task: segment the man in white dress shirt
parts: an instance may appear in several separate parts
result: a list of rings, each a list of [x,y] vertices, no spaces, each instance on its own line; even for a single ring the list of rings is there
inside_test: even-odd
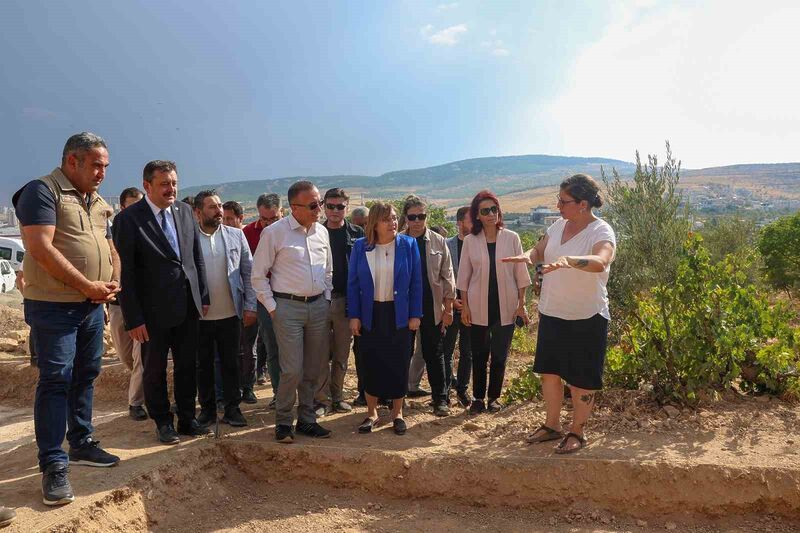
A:
[[[331,432],[317,424],[313,397],[324,379],[323,370],[329,354],[329,330],[327,320],[332,288],[332,257],[327,230],[318,222],[321,206],[320,194],[316,186],[308,181],[299,181],[292,185],[287,192],[292,214],[264,229],[254,256],[252,282],[257,298],[270,314],[279,349],[280,377],[276,397],[276,438],[278,442],[289,443],[294,440],[293,424],[295,399],[299,396],[296,432],[317,438],[328,438]]]

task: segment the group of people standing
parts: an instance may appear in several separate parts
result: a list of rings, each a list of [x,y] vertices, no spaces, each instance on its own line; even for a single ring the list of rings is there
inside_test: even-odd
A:
[[[221,407],[221,423],[246,426],[240,402],[255,402],[254,385],[270,379],[274,395],[276,441],[293,442],[296,433],[320,439],[332,434],[317,422],[327,412],[351,412],[354,406],[366,406],[366,416],[357,429],[362,434],[388,423],[399,436],[408,431],[403,412],[415,342],[420,341],[434,415],[450,415],[452,388],[459,403],[473,414],[499,411],[507,358],[515,328],[527,325],[526,292],[531,283],[528,266],[544,262],[535,371],[542,372],[547,419],[528,442],[561,441],[556,451],[573,452],[585,444],[583,430],[602,378],[608,310],[605,286],[616,243],[611,228],[591,211],[602,204],[596,183],[587,175],[573,175],[560,186],[558,204],[563,217],[532,250],[524,252],[518,235],[505,227],[499,198],[483,190],[455,214],[459,233],[448,239],[428,227],[428,206],[418,197],[409,195],[399,213],[391,203],[379,201],[347,218],[349,197],[338,187],[321,194],[313,183],[299,180],[288,189],[289,214],[283,218],[280,197],[269,193],[257,198],[258,219],[244,227],[242,207],[209,190],[178,202],[178,173],[174,161],[150,161],[143,170],[143,192],[131,187],[120,195],[121,212],[116,216],[97,192],[110,158],[102,138],[85,131],[67,140],[60,167],[20,189],[13,198],[28,251],[24,263],[25,314],[38,355],[40,376],[34,410],[44,503],[55,506],[73,500],[67,465],[114,466],[120,459],[99,447],[91,422],[93,383],[100,370],[105,303],[119,357],[130,370],[129,413],[135,420],[153,419],[159,442],[175,445],[182,437],[207,435]],[[575,410],[573,424],[565,435],[561,427],[562,378],[570,385]],[[351,347],[356,361],[358,396],[349,404],[343,392]],[[167,360],[173,360],[174,406],[168,397]],[[378,405],[389,405],[389,416],[379,416]],[[460,357],[454,370],[453,353],[458,341]],[[60,447],[66,433],[69,454]]]

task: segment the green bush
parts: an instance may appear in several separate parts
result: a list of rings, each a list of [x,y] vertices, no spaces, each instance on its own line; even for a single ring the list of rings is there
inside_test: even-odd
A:
[[[541,380],[538,375],[533,372],[533,362],[516,377],[513,378],[508,386],[503,393],[502,401],[507,404],[522,401],[529,401],[541,397]]]
[[[797,336],[790,324],[791,312],[783,305],[774,305],[749,282],[746,274],[753,255],[731,255],[713,265],[699,235],[689,237],[679,256],[676,278],[672,283],[656,286],[647,294],[640,297],[622,328],[623,333],[618,348],[610,350],[607,374],[609,382],[631,387],[642,381],[650,383],[657,397],[691,403],[697,401],[699,390],[727,388],[743,374],[743,367],[751,371],[744,376],[774,393],[792,395],[797,385],[793,378],[800,369]]]
[[[763,258],[763,272],[768,282],[778,290],[786,291],[790,296],[800,290],[800,212],[791,216],[783,217],[764,227],[758,239],[758,248]]]

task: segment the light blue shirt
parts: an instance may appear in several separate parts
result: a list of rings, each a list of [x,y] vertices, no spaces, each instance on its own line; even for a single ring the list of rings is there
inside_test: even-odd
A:
[[[181,255],[177,235],[174,217],[171,209],[167,208],[165,211],[166,227],[165,236],[170,243],[175,253],[179,260],[181,259]],[[162,209],[157,206],[145,194],[145,199],[152,211],[159,227],[162,227],[162,231],[164,230],[161,221],[161,213]]]

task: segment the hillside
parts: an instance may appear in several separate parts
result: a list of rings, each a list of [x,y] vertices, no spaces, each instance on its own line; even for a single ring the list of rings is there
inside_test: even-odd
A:
[[[623,177],[631,176],[634,164],[612,159],[551,156],[543,155],[524,155],[525,156],[490,157],[464,160],[431,167],[388,172],[380,176],[366,176],[350,175],[305,177],[316,183],[322,191],[335,186],[343,187],[352,193],[364,193],[365,198],[396,198],[414,192],[450,208],[465,204],[478,189],[490,188],[501,197],[505,210],[509,212],[525,212],[536,205],[552,205],[556,186],[564,177],[577,172],[585,172],[599,178],[601,166],[610,172],[610,167],[615,167]],[[695,196],[705,194],[710,187],[719,192],[720,186],[728,190],[731,196],[744,191],[753,197],[768,200],[800,200],[800,163],[752,164],[682,170],[681,187]],[[215,187],[224,198],[251,203],[263,192],[275,192],[285,196],[288,186],[301,177],[232,182],[183,189],[181,195],[195,194],[203,188]]]
[[[377,198],[397,197],[414,192],[448,205],[460,203],[478,190],[489,187],[499,194],[507,194],[540,186],[557,184],[563,177],[581,171],[599,176],[601,166],[608,168],[615,166],[623,175],[632,172],[633,165],[623,161],[601,158],[566,157],[543,155],[524,155],[522,156],[492,157],[463,160],[425,168],[394,171],[377,176],[315,176],[306,178],[315,182],[321,190],[337,186],[343,187],[352,192],[364,192],[366,197]],[[181,190],[181,196],[195,194],[203,188],[215,187],[225,198],[252,203],[258,195],[264,192],[276,192],[284,195],[290,184],[300,178],[295,176],[286,178],[242,181],[191,187]]]

